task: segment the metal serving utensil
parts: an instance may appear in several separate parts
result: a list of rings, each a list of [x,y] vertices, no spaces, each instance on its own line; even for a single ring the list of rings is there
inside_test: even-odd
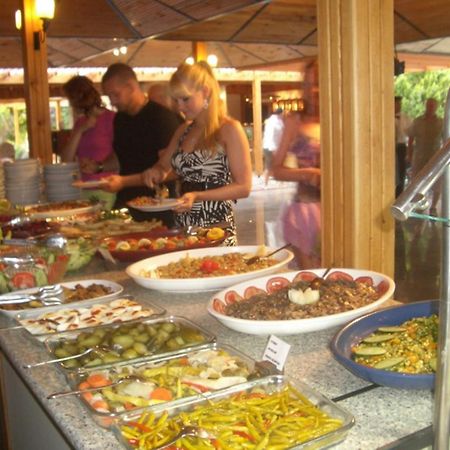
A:
[[[54,399],[68,396],[81,394],[87,392],[96,391],[116,386],[125,382],[135,381],[143,383],[147,381],[145,378],[138,375],[130,374],[116,381],[104,386],[98,387],[93,387],[82,389],[68,391],[58,392],[48,395],[46,399]]]
[[[37,301],[41,302],[45,306],[52,306],[61,304],[63,300],[59,295],[63,294],[63,289],[61,285],[57,284],[58,285],[47,286],[41,287],[37,292],[28,294],[23,293],[21,294],[14,294],[14,293],[3,296],[0,300],[0,305],[27,303],[31,301]]]
[[[99,346],[95,346],[84,350],[86,351],[73,355],[72,355],[65,357],[48,360],[36,363],[28,364],[27,364],[22,367],[27,369],[36,367],[44,365],[62,362],[76,358],[78,358],[86,355],[94,351],[98,350],[109,351],[109,349],[105,347]]]
[[[251,257],[245,260],[245,262],[247,265],[251,265],[261,260],[261,259],[265,259],[273,255],[286,248],[291,246],[291,244],[289,243],[275,250],[268,254],[259,256],[257,255]]]
[[[177,435],[176,435],[170,440],[163,444],[159,446],[153,447],[153,450],[161,450],[173,444],[180,439],[184,437],[189,436],[198,437],[204,439],[213,439],[216,437],[204,429],[199,427],[191,426],[183,426]]]

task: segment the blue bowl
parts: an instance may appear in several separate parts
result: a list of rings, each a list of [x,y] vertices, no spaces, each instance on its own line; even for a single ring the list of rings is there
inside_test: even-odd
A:
[[[392,326],[399,325],[406,321],[415,317],[426,317],[439,312],[439,300],[431,300],[407,304],[400,306],[387,308],[367,314],[356,319],[349,323],[337,333],[331,342],[331,350],[337,360],[353,374],[370,382],[389,387],[404,389],[433,389],[436,375],[432,374],[415,375],[388,371],[371,368],[357,363],[351,358],[351,348],[360,343],[363,338],[377,330],[381,326]]]

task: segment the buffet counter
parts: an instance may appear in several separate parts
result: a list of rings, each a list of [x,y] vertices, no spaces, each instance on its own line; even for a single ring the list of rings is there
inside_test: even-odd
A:
[[[44,346],[22,329],[2,329],[0,333],[0,344],[2,351],[2,383],[3,399],[8,430],[12,450],[41,448],[61,450],[65,448],[109,450],[123,448],[112,432],[99,427],[76,397],[46,400],[48,394],[69,389],[63,374],[54,364],[25,370],[22,364],[42,361],[50,358]],[[286,374],[294,379],[300,380],[332,399],[340,397],[339,404],[350,411],[355,416],[355,424],[344,441],[335,448],[341,449],[376,449],[430,426],[432,422],[433,400],[431,391],[400,390],[375,386],[351,374],[334,359],[328,347],[331,338],[338,329],[330,330],[280,337],[292,346],[285,369]],[[124,294],[130,294],[138,298],[145,298],[166,309],[168,314],[183,316],[202,326],[217,336],[218,342],[230,344],[255,359],[261,359],[268,337],[242,334],[224,327],[207,313],[206,304],[212,293],[174,294],[148,290],[137,285],[123,271],[125,265],[121,265],[110,271],[105,271],[105,262],[95,259],[85,270],[65,279],[70,280],[93,278],[101,278],[117,282],[125,286]],[[11,325],[8,319],[1,317],[0,327]]]

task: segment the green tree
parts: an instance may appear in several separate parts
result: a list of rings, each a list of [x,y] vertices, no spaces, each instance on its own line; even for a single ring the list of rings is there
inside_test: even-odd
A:
[[[395,95],[403,97],[402,104],[402,111],[411,118],[415,118],[423,114],[425,102],[427,98],[435,98],[439,103],[439,107],[437,113],[442,118],[444,114],[444,107],[450,86],[450,70],[436,70],[438,71],[416,72],[411,72],[400,75],[396,77],[394,87]]]

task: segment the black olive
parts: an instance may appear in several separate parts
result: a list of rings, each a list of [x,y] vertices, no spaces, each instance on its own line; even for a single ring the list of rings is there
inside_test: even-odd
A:
[[[316,278],[312,280],[310,284],[310,288],[313,290],[319,290],[322,283],[324,281],[323,278],[319,277],[316,277]]]

